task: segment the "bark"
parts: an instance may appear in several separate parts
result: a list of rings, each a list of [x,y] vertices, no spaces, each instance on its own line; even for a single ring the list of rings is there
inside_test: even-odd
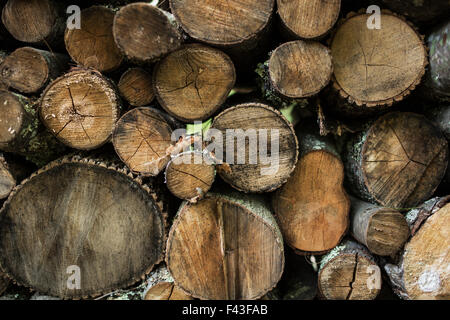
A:
[[[109,142],[116,122],[119,118],[121,109],[120,100],[113,83],[96,71],[87,69],[78,69],[70,72],[53,81],[45,90],[41,98],[39,113],[42,122],[56,138],[69,147],[81,150],[89,150],[97,148]]]
[[[6,86],[17,90],[24,93],[37,93],[48,84],[51,80],[56,78],[68,69],[68,65],[69,59],[66,55],[54,53],[29,47],[22,47],[11,53],[0,65],[0,79]]]
[[[287,244],[300,254],[320,254],[330,250],[339,244],[347,231],[349,226],[349,219],[350,201],[343,186],[344,178],[344,166],[335,148],[333,141],[328,137],[320,137],[317,126],[300,123],[297,130],[297,135],[299,139],[300,151],[299,161],[292,175],[288,180],[274,195],[272,199],[272,205]]]
[[[267,204],[261,196],[249,195],[238,193],[221,194],[209,193],[204,199],[195,204],[183,203],[175,219],[170,232],[167,244],[166,264],[176,284],[191,296],[202,299],[258,299],[274,288],[281,277],[284,266],[284,253],[282,236]]]
[[[351,232],[353,237],[368,248],[371,253],[382,256],[389,256],[393,257],[396,253],[402,249],[409,236],[409,228],[405,218],[401,213],[395,210],[371,204],[352,197],[351,222]]]
[[[67,299],[94,296],[132,285],[152,269],[163,258],[164,238],[164,221],[162,209],[158,204],[158,197],[152,184],[142,184],[142,180],[134,177],[130,172],[117,162],[71,156],[56,161],[41,169],[20,185],[9,198],[3,207],[0,216],[0,264],[5,273],[13,278],[20,284],[49,295]],[[79,287],[71,288],[66,284],[70,281],[76,286],[77,273],[80,277]]]
[[[417,208],[410,210],[406,216],[409,225],[411,230],[411,237],[400,256],[399,264],[386,264],[384,268],[389,277],[395,293],[403,299],[412,300],[448,300],[450,297],[450,288],[448,283],[449,273],[448,267],[449,263],[449,250],[450,246],[448,234],[449,230],[448,220],[450,213],[450,195],[442,198],[433,198]]]
[[[372,255],[361,244],[347,240],[322,258],[318,277],[319,289],[323,298],[329,300],[372,300],[377,297],[381,289],[381,271]]]
[[[4,151],[18,154],[23,156],[28,160],[34,162],[36,165],[41,166],[55,159],[63,153],[65,149],[41,124],[39,120],[36,102],[29,99],[24,96],[7,91],[0,91],[0,106],[2,109],[0,127],[0,149]]]
[[[266,105],[258,103],[248,103],[234,106],[220,113],[213,121],[212,128],[221,131],[223,139],[223,157],[219,158],[222,153],[215,149],[215,156],[226,163],[218,168],[218,172],[223,179],[238,191],[260,193],[273,191],[286,182],[295,168],[298,157],[298,142],[291,124],[276,110]],[[234,141],[237,136],[237,143],[236,150]],[[245,134],[252,139],[244,139]],[[264,151],[268,151],[266,155],[264,158]]]
[[[159,103],[168,113],[183,121],[205,120],[214,114],[225,101],[235,84],[236,76],[234,64],[228,56],[219,50],[197,44],[190,44],[170,54],[157,64],[154,70],[153,77],[153,83],[155,92]]]
[[[383,116],[376,120],[367,124],[366,129],[350,138],[345,151],[346,172],[348,184],[354,194],[361,199],[387,207],[400,209],[413,207],[427,199],[432,195],[442,180],[444,176],[448,160],[448,143],[444,136],[431,122],[421,115],[404,112],[394,112]],[[430,144],[434,148],[429,148]]]

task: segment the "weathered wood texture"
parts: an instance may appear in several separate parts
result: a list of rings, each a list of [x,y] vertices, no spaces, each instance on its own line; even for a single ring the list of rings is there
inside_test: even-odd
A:
[[[16,189],[5,204],[0,215],[0,264],[5,273],[12,277],[20,284],[34,289],[42,293],[65,298],[77,298],[93,296],[131,285],[151,270],[153,266],[162,260],[164,243],[164,226],[161,208],[157,204],[158,199],[148,185],[144,185],[118,164],[91,159],[84,159],[77,156],[72,156],[55,161],[31,176]],[[70,287],[67,283],[77,284],[76,276],[79,275],[79,287]]]
[[[81,29],[66,29],[64,39],[67,51],[75,62],[84,67],[90,67],[98,70],[102,72],[108,72],[117,69],[121,64],[123,60],[123,56],[117,46],[114,40],[112,28],[115,15],[114,10],[101,6],[92,6],[92,7],[82,10],[80,18],[81,24]]]
[[[122,116],[117,123],[113,133],[112,142],[117,154],[126,165],[134,172],[149,176],[156,176],[164,169],[170,160],[169,148],[174,145],[177,139],[172,140],[172,128],[163,116],[152,108],[144,107],[140,107],[131,110]]]
[[[68,64],[69,60],[67,56],[62,54],[56,54],[51,52],[28,47],[23,47],[17,49],[4,59],[0,66],[0,82],[3,82],[6,86],[17,90],[24,93],[36,93],[46,86],[52,80],[61,75],[64,71],[68,69]]]
[[[383,116],[367,126],[367,128],[349,140],[346,152],[346,170],[349,186],[359,198],[391,208],[410,208],[430,198],[442,180],[446,170],[448,161],[448,143],[442,133],[428,120],[423,116],[418,114],[405,112],[394,112]]]
[[[435,23],[438,19],[448,17],[448,14],[450,14],[450,0],[419,0],[421,1],[413,0],[381,0],[384,5],[388,8],[394,11],[404,15],[413,22],[417,23],[426,24],[430,24]]]
[[[382,282],[380,269],[374,259],[367,250],[367,249],[358,243],[347,240],[322,258],[318,278],[319,288],[322,298],[329,300],[372,300],[376,298],[380,291]]]
[[[409,236],[409,228],[404,215],[396,210],[371,204],[352,197],[351,218],[351,233],[353,237],[368,248],[371,253],[382,256],[393,256],[402,249]]]
[[[302,128],[304,124],[300,123],[297,130],[297,135],[299,139],[300,151],[299,161],[292,175],[288,180],[273,196],[272,204],[286,243],[299,253],[310,253],[314,254],[327,252],[339,244],[347,231],[349,226],[349,219],[350,201],[343,186],[344,180],[344,166],[335,148],[333,141],[328,137],[321,137],[318,132],[318,128],[306,125]]]
[[[341,4],[341,0],[301,0],[295,1],[277,0],[277,12],[281,20],[283,27],[286,29],[290,36],[303,39],[313,39],[322,37],[330,31],[336,22],[339,16]]]
[[[168,113],[181,120],[185,121],[204,120],[214,114],[225,101],[228,95],[233,88],[236,80],[236,75],[233,63],[227,55],[216,49],[197,44],[190,44],[170,54],[157,64],[154,70],[153,77],[153,83],[155,92],[159,103]]]
[[[64,33],[65,23],[64,9],[58,1],[48,0],[8,0],[2,11],[2,22],[11,35],[16,39],[23,42],[44,44],[49,45],[57,45],[62,39],[61,35]]]
[[[450,251],[450,227],[448,222],[450,218],[450,195],[442,198],[435,198],[428,201],[419,207],[412,210],[406,215],[411,231],[411,238],[405,246],[398,265],[389,264],[385,265],[385,269],[391,280],[394,290],[402,299],[425,300],[446,300],[450,299],[450,272],[448,267],[450,263]]]
[[[282,237],[269,208],[261,196],[251,196],[237,193],[228,195],[211,193],[196,204],[183,203],[172,226],[167,243],[166,262],[176,284],[192,296],[203,299],[256,299],[261,297],[274,287],[281,277],[284,266],[284,254]]]
[[[139,63],[151,63],[170,52],[175,50],[180,47],[182,40],[181,34],[175,25],[173,19],[170,14],[162,10],[147,3],[140,2],[130,4],[122,7],[115,15],[113,27],[113,33],[116,44],[125,56],[132,61]]]
[[[173,278],[165,266],[162,266],[157,270],[160,276],[150,282],[145,291],[143,296],[145,300],[193,300],[193,298],[187,294],[174,284]]]
[[[140,68],[133,67],[124,72],[121,77],[118,83],[118,88],[121,95],[131,106],[135,106],[140,107],[149,105],[153,100],[155,96],[154,93],[151,74],[144,69]]]
[[[165,171],[165,178],[167,187],[172,194],[181,199],[193,201],[203,197],[210,189],[214,183],[216,172],[213,160],[203,153],[198,151],[187,151],[174,156],[168,164]]]
[[[420,82],[427,64],[427,51],[422,38],[415,29],[401,18],[390,12],[381,13],[382,29],[369,29],[367,26],[368,14],[351,14],[343,21],[339,25],[331,41],[331,50],[333,58],[334,70],[333,84],[335,89],[339,91],[340,96],[352,104],[356,112],[366,109],[383,106],[387,108],[397,101],[401,100],[411,92]]]
[[[64,148],[41,124],[39,120],[36,102],[24,96],[14,93],[8,91],[0,90],[0,150],[17,154],[25,157],[39,166],[43,165],[56,158],[64,152]]]
[[[55,137],[68,146],[76,149],[87,150],[97,148],[109,141],[115,124],[120,114],[120,99],[112,83],[97,71],[80,69],[68,73],[53,81],[45,90],[41,98],[39,113],[42,122],[52,133]]]
[[[298,157],[298,142],[293,127],[281,113],[265,104],[255,103],[247,103],[231,107],[219,114],[213,121],[212,128],[220,131],[223,138],[223,160],[226,164],[218,167],[218,172],[224,180],[238,190],[246,192],[269,192],[278,188],[287,181],[295,168]]]
[[[0,199],[4,199],[8,197],[12,190],[16,185],[16,179],[13,174],[10,170],[9,165],[2,154],[0,154]]]

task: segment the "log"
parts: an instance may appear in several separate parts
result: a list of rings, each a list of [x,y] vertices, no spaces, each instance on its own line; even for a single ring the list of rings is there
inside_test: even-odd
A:
[[[5,292],[9,285],[10,281],[10,280],[6,278],[3,274],[0,273],[0,295],[1,295]]]
[[[65,44],[67,51],[73,60],[78,64],[84,67],[90,67],[102,72],[109,72],[118,68],[121,64],[123,60],[123,56],[114,41],[112,29],[115,13],[112,9],[102,6],[93,6],[81,11],[81,29],[70,29],[66,28],[64,38]]]
[[[215,157],[227,163],[218,167],[218,172],[223,180],[239,191],[257,193],[270,192],[275,190],[286,182],[294,170],[298,157],[298,142],[293,127],[281,113],[267,105],[259,103],[246,103],[233,106],[220,113],[213,121],[212,128],[219,131],[224,143],[222,149],[223,153],[216,153]],[[221,145],[217,141],[216,146]]]
[[[51,80],[56,78],[68,69],[68,64],[69,60],[67,56],[29,47],[22,47],[11,53],[0,65],[0,81],[9,87],[24,93],[37,93],[48,84]]]
[[[147,3],[140,2],[138,3],[132,3],[122,7],[116,14],[114,19],[113,30],[114,39],[121,52],[129,59],[137,63],[150,63],[175,50],[180,47],[182,40],[181,34],[175,25],[173,19],[170,14],[162,10]]]
[[[272,204],[286,243],[298,253],[303,254],[307,253],[316,254],[324,253],[336,247],[341,241],[349,227],[349,221],[350,201],[343,186],[344,180],[344,166],[330,137],[320,137],[317,126],[313,127],[300,123],[296,132],[299,139],[300,151],[299,161],[292,175],[284,185],[274,193]]]
[[[366,246],[372,254],[383,256],[389,256],[394,257],[403,247],[409,236],[409,227],[403,214],[396,210],[371,204],[352,197],[351,220],[351,234],[356,240]]]
[[[193,300],[193,298],[188,295],[184,292],[177,286],[174,283],[173,277],[170,274],[166,267],[163,266],[158,269],[158,276],[156,276],[151,280],[144,293],[144,300]]]
[[[216,49],[197,44],[193,44],[182,47],[181,49],[171,53],[157,64],[154,70],[153,77],[153,83],[155,92],[159,103],[168,113],[181,120],[186,121],[205,120],[215,113],[224,102],[233,88],[236,80],[236,72],[232,61],[227,55]]]
[[[0,154],[0,200],[8,197],[12,190],[16,185],[16,180],[14,176],[10,170],[9,166],[3,155],[4,154]],[[1,289],[1,284],[0,287]]]
[[[232,194],[220,194],[208,193],[204,199],[195,204],[183,203],[180,208],[170,231],[167,246],[166,263],[176,285],[193,297],[203,299],[258,299],[274,288],[281,277],[284,266],[284,254],[282,237],[269,208],[261,196],[253,196],[236,193]]]
[[[418,23],[425,25],[434,23],[441,18],[449,17],[448,16],[450,13],[450,4],[448,0],[423,0],[419,1],[413,0],[382,0],[382,4],[384,4],[389,9],[404,15],[413,22]]]
[[[442,132],[445,136],[447,140],[450,140],[450,103],[442,105],[440,105],[433,108],[428,108],[425,111],[427,118],[431,120]]]
[[[411,230],[411,238],[405,246],[404,250],[401,255],[398,265],[392,264],[386,264],[384,267],[391,281],[395,293],[403,299],[414,300],[446,300],[450,299],[450,286],[448,280],[450,275],[449,266],[450,262],[449,257],[450,239],[449,234],[450,230],[448,222],[450,217],[450,195],[442,198],[434,198],[426,202],[418,208],[413,209],[407,213],[406,217]]]
[[[277,0],[278,15],[285,30],[293,37],[303,39],[314,39],[321,38],[329,32],[335,24],[339,16],[341,5],[341,0],[305,0],[293,1]]]
[[[66,299],[75,299],[102,294],[130,286],[146,274],[163,259],[164,235],[163,214],[152,184],[144,185],[127,170],[115,162],[75,156],[71,156],[56,161],[41,169],[26,180],[12,193],[0,212],[0,264],[3,270],[19,284],[49,295]]]
[[[268,26],[274,9],[274,0],[249,0],[244,2],[240,1],[208,1],[208,2],[197,0],[170,0],[170,4],[171,10],[178,23],[189,36],[196,40],[207,44],[223,48],[238,47],[236,46],[247,47],[252,46],[259,40],[259,36],[263,33]]]
[[[39,44],[54,45],[58,45],[65,28],[65,18],[62,5],[56,1],[52,0],[8,0],[2,11],[2,22],[11,35],[16,39],[23,42]]]
[[[28,160],[33,162],[39,166],[41,166],[55,159],[63,153],[65,149],[40,123],[37,110],[36,102],[24,96],[14,93],[8,91],[0,90],[0,150],[17,154],[23,156]]]
[[[123,73],[119,81],[118,85],[119,91],[121,95],[131,106],[138,107],[147,106],[153,101],[154,97],[154,93],[151,74],[142,68],[133,67],[129,69]]]
[[[393,103],[401,100],[410,94],[420,82],[427,64],[427,51],[422,38],[409,24],[400,17],[392,13],[383,11],[380,18],[382,23],[381,29],[368,29],[367,24],[370,15],[364,14],[349,14],[346,20],[342,21],[336,31],[331,41],[331,50],[334,66],[333,87],[338,91],[340,97],[347,100],[353,108],[355,113],[366,111],[370,112],[372,108],[388,109]]]
[[[170,154],[167,152],[168,148],[175,144],[176,140],[172,141],[172,128],[163,116],[151,108],[145,107],[140,107],[131,110],[124,114],[117,123],[113,133],[112,142],[117,154],[120,158],[128,167],[132,171],[147,176],[156,176],[164,169],[170,160]]]
[[[283,102],[288,105],[299,100],[316,95],[327,86],[330,81],[333,70],[331,54],[329,49],[318,42],[309,42],[299,40],[285,43],[275,49],[270,55],[270,59],[261,66],[262,70],[259,71],[263,79],[263,94],[266,99],[280,106]]]
[[[359,198],[383,206],[393,208],[410,208],[430,198],[438,186],[444,176],[448,161],[448,143],[442,133],[428,120],[422,115],[406,112],[393,112],[379,118],[375,121],[367,125],[365,130],[353,136],[349,141],[344,152],[346,159],[346,172],[348,180],[348,185]]]
[[[69,147],[82,150],[89,150],[97,148],[109,141],[115,124],[120,114],[120,99],[112,83],[96,71],[80,69],[72,71],[53,81],[43,92],[39,112],[40,117],[44,125],[53,133],[56,138]]]
[[[361,244],[347,240],[322,258],[318,276],[319,290],[322,298],[329,300],[374,300],[378,295],[381,289],[381,271],[372,255]]]
[[[172,194],[181,199],[191,201],[195,201],[198,199],[203,197],[210,189],[214,183],[216,172],[213,160],[206,155],[199,151],[187,151],[174,156],[168,164],[165,171],[165,179],[167,187]]]

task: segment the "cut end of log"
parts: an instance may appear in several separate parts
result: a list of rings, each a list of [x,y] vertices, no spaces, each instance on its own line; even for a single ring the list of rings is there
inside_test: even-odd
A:
[[[144,300],[192,300],[194,299],[185,293],[178,287],[172,282],[161,282],[147,290],[145,295]]]
[[[186,33],[193,38],[199,41],[215,45],[228,46],[239,44],[254,37],[262,31],[267,25],[272,15],[274,4],[274,0],[255,0],[239,1],[235,0],[225,1],[181,0],[170,0],[171,11]]]
[[[140,107],[131,110],[121,117],[116,126],[113,135],[112,141],[116,152],[124,163],[134,172],[149,176],[156,176],[164,169],[170,160],[170,156],[167,151],[175,142],[172,142],[172,129],[163,117],[163,116],[149,108],[144,107]]]
[[[320,38],[329,32],[336,22],[339,16],[341,4],[341,0],[301,0],[293,1],[277,0],[278,14],[284,26],[294,35],[299,38],[308,39]]]
[[[96,69],[102,72],[112,71],[118,68],[122,62],[123,57],[116,45],[113,37],[112,28],[115,14],[113,10],[102,6],[93,6],[82,11],[80,16],[81,24],[81,29],[66,29],[64,37],[66,48],[72,59],[80,65],[84,67],[88,67]]]
[[[211,161],[207,162],[204,158],[204,154],[200,152],[185,152],[174,157],[167,166],[165,174],[166,184],[171,193],[181,199],[193,201],[200,199],[209,191],[215,179],[215,168]]]
[[[392,105],[393,102],[402,100],[406,96],[420,83],[422,77],[425,73],[425,68],[428,63],[427,58],[427,50],[420,35],[403,19],[391,13],[383,12],[380,19],[382,24],[381,29],[368,29],[367,24],[370,15],[364,14],[357,14],[350,17],[341,23],[334,35],[331,45],[334,67],[334,77],[335,85],[340,92],[342,97],[346,97],[350,103],[354,103],[359,106],[373,107],[387,105]]]
[[[317,42],[306,42],[301,40],[286,43],[274,50],[269,61],[269,73],[270,81],[275,91],[285,97],[295,99],[308,97],[319,93],[330,81],[333,69],[331,54],[328,48]]]
[[[179,50],[170,54],[159,63],[155,68],[153,76],[154,85],[158,100],[163,108],[170,114],[179,119],[185,121],[204,120],[214,114],[223,103],[234,86],[236,79],[236,73],[233,63],[229,57],[221,51],[201,45],[196,44],[186,46]]]
[[[24,120],[25,116],[25,111],[21,102],[19,96],[7,91],[0,90],[0,111],[2,114],[0,125],[0,148],[3,145],[7,145],[11,142],[15,140],[20,134]]]
[[[119,117],[120,109],[119,98],[109,81],[98,73],[90,70],[77,70],[69,73],[57,79],[48,86],[44,92],[41,101],[40,112],[40,117],[45,126],[62,142],[68,146],[76,149],[85,150],[93,149],[101,146],[109,140],[115,124]]]
[[[122,75],[120,79],[118,84],[118,88],[122,97],[132,106],[136,106],[140,107],[149,105],[153,101],[154,97],[154,92],[152,82],[152,76],[148,72],[141,68],[130,68]]]
[[[284,266],[284,253],[281,235],[267,206],[262,205],[261,200],[250,199],[244,200],[245,195],[240,195],[236,197],[227,197],[220,195],[208,194],[206,198],[196,204],[183,204],[172,227],[167,244],[167,252],[166,259],[168,267],[177,285],[194,297],[202,299],[258,299],[272,289],[280,279]]]
[[[9,196],[9,195],[15,186],[16,184],[16,180],[15,178],[9,169],[8,163],[6,161],[2,155],[0,155],[0,199],[3,199]],[[0,279],[1,277],[1,272],[0,274]]]
[[[132,3],[121,8],[115,15],[113,27],[113,32],[115,41],[120,50],[131,60],[140,63],[149,63],[178,48],[181,44],[181,34],[171,22],[165,13],[161,10],[147,3],[139,2],[141,3]]]

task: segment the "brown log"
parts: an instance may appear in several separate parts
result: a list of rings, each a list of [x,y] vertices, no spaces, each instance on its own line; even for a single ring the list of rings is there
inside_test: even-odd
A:
[[[173,278],[165,266],[162,266],[157,270],[158,274],[154,276],[154,279],[151,279],[143,295],[145,300],[193,300],[193,298],[180,289],[174,282]]]
[[[114,19],[113,32],[114,38],[117,45],[124,55],[131,60],[140,63],[151,63],[170,52],[175,50],[180,47],[182,41],[181,34],[176,27],[170,14],[147,3],[140,2],[138,3],[132,3],[121,8],[116,14]]]
[[[376,298],[380,291],[382,282],[380,269],[374,259],[364,247],[358,243],[347,240],[322,258],[318,278],[319,288],[322,298],[329,300],[372,300]]]
[[[190,201],[195,201],[202,197],[210,190],[215,179],[216,171],[213,161],[204,153],[197,151],[187,151],[174,156],[168,164],[165,171],[165,176],[166,184],[170,192],[178,198]]]
[[[172,141],[172,128],[163,116],[152,108],[144,107],[140,107],[131,110],[122,116],[114,129],[112,141],[117,154],[126,165],[134,172],[149,176],[156,176],[164,169],[170,160],[170,154],[167,150],[178,141]]]
[[[344,178],[344,166],[335,148],[333,141],[328,137],[320,137],[317,128],[303,124],[299,124],[297,134],[299,139],[300,151],[299,161],[292,175],[288,180],[274,195],[272,200],[273,207],[281,228],[286,243],[298,253],[303,254],[307,253],[316,254],[327,252],[339,244],[347,231],[349,226],[349,219],[350,201],[343,186]]]
[[[226,164],[218,167],[218,172],[224,180],[237,190],[245,192],[255,192],[259,193],[272,191],[278,188],[287,181],[294,169],[298,158],[298,142],[293,127],[281,113],[269,106],[258,103],[247,103],[231,107],[219,114],[213,121],[212,128],[220,131],[223,138],[223,155],[222,159]],[[267,159],[263,159],[262,154],[264,146],[267,153]],[[253,139],[246,139],[245,136],[253,136]],[[231,152],[226,151],[228,147]],[[279,148],[275,148],[277,143]]]
[[[120,114],[120,99],[112,83],[98,72],[80,69],[68,73],[52,82],[45,90],[42,96],[39,114],[44,125],[63,143],[75,149],[86,150],[97,148],[109,141],[115,124]]]
[[[277,11],[283,26],[291,36],[303,39],[313,39],[322,37],[328,33],[335,24],[339,16],[341,5],[341,0],[305,0],[293,1],[277,0]]]
[[[14,176],[11,172],[9,168],[9,166],[7,162],[2,154],[0,154],[0,199],[4,199],[7,198],[16,184],[16,180]]]
[[[10,282],[10,280],[4,276],[4,275],[0,273],[0,295],[2,295],[6,290],[7,289]]]
[[[140,107],[149,105],[153,101],[154,97],[154,93],[151,74],[145,70],[141,68],[131,68],[122,74],[118,84],[119,91],[122,97],[132,106],[136,106]]]
[[[334,70],[333,85],[339,92],[340,96],[348,100],[350,110],[343,111],[359,113],[366,110],[370,112],[372,108],[379,108],[383,106],[382,110],[389,108],[393,103],[401,100],[408,95],[420,82],[427,64],[427,52],[421,36],[405,21],[400,17],[389,12],[382,12],[381,17],[382,26],[380,30],[367,28],[367,24],[370,14],[349,14],[346,20],[342,21],[336,31],[331,42],[331,50],[333,58]]]
[[[227,55],[220,51],[203,45],[191,44],[184,47],[170,54],[156,65],[153,75],[153,84],[157,98],[161,106],[170,114],[179,119],[184,121],[205,120],[215,113],[225,101],[234,85],[236,80],[236,75],[233,63]]]
[[[73,155],[51,163],[23,182],[11,195],[3,207],[0,216],[0,263],[2,270],[20,284],[34,289],[42,293],[66,299],[93,296],[130,286],[146,274],[163,259],[164,229],[162,209],[157,204],[158,198],[152,185],[144,185],[119,164],[95,159],[84,159]],[[80,282],[75,281],[78,274]],[[72,273],[78,267],[79,272]],[[75,279],[69,277],[75,274]],[[72,286],[67,285],[71,281]]]
[[[375,205],[368,203],[352,197],[351,220],[351,232],[353,237],[368,248],[371,253],[382,256],[389,256],[393,257],[403,247],[409,236],[409,228],[404,215],[396,210]]]
[[[0,82],[3,82],[6,86],[17,90],[24,93],[36,93],[46,86],[51,80],[56,78],[61,75],[64,71],[68,69],[68,64],[69,60],[67,56],[62,54],[56,54],[51,52],[28,47],[23,47],[16,50],[6,57],[4,61],[0,65]]]
[[[450,216],[450,195],[442,198],[435,198],[428,201],[422,205],[408,212],[406,217],[411,230],[411,238],[405,246],[398,265],[390,264],[385,264],[385,269],[392,283],[394,290],[402,299],[415,300],[450,300],[450,287],[449,282],[450,272],[448,267],[450,264],[450,254],[449,250],[450,246],[450,228],[448,223]]]
[[[63,153],[65,149],[41,124],[39,120],[36,102],[24,96],[14,93],[8,91],[0,90],[0,150],[17,154],[25,157],[39,166],[41,166],[55,159]]]
[[[274,0],[251,0],[243,2],[234,0],[230,1],[171,0],[170,1],[171,10],[177,21],[188,35],[194,39],[201,42],[221,47],[248,46],[258,40],[258,36],[267,28],[274,9]]]
[[[263,296],[275,286],[279,280],[283,271],[284,263],[284,254],[282,237],[268,206],[260,196],[252,196],[236,193],[227,195],[210,193],[202,200],[195,204],[183,203],[172,226],[167,243],[166,261],[168,268],[174,279],[175,284],[194,297],[202,299],[257,299]]]
[[[442,133],[428,120],[419,114],[404,112],[394,112],[383,116],[371,123],[360,133],[353,136],[348,143],[345,153],[346,157],[346,172],[349,184],[354,193],[361,199],[387,207],[394,208],[410,208],[430,198],[438,186],[444,176],[448,161],[448,143]]]
[[[52,0],[8,0],[2,11],[2,22],[11,35],[16,39],[23,42],[34,43],[43,43],[49,45],[57,44],[62,39],[61,35],[63,34],[65,26],[65,17],[63,11],[63,7],[59,2]]]
[[[115,13],[112,9],[101,6],[92,6],[92,7],[82,10],[80,18],[81,22],[81,29],[66,29],[64,39],[67,51],[73,60],[80,65],[84,67],[90,67],[98,70],[101,72],[108,72],[117,69],[121,64],[123,60],[123,56],[114,41],[112,29]]]

